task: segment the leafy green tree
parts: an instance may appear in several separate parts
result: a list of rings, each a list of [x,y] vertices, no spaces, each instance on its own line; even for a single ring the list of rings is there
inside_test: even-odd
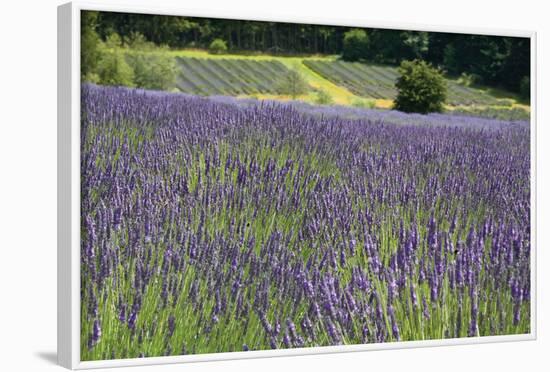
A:
[[[344,34],[343,46],[342,53],[342,59],[348,61],[357,61],[366,58],[368,54],[369,40],[366,31],[362,29],[352,29]]]
[[[294,70],[289,70],[282,78],[278,85],[277,90],[279,93],[291,96],[294,99],[303,94],[307,93],[309,87],[307,83],[301,74]]]
[[[424,114],[432,112],[439,112],[443,111],[443,103],[445,102],[447,91],[446,83],[440,71],[434,68],[429,64],[422,60],[415,60],[411,61],[403,61],[398,69],[400,76],[396,82],[396,86],[398,93],[394,103],[394,108],[401,111],[408,112],[415,112]]]
[[[402,40],[405,47],[405,52],[412,58],[421,58],[426,55],[429,49],[429,40],[427,32],[407,31],[401,33]]]
[[[429,50],[429,42],[428,33],[424,32],[377,29],[369,30],[369,50],[368,55],[370,60],[378,63],[391,64],[397,64],[401,61],[410,59],[423,58]]]
[[[502,69],[498,72],[498,82],[506,88],[517,92],[522,93],[522,83],[525,77],[530,76],[530,56],[531,52],[530,47],[530,39],[524,38],[505,38],[507,53],[502,65]]]
[[[144,35],[138,32],[131,32],[129,36],[128,36],[126,40],[126,44],[131,50],[140,51],[149,51],[153,50],[157,47],[155,43],[148,41]]]
[[[210,43],[209,48],[210,53],[215,54],[223,54],[227,52],[228,48],[226,42],[223,40],[218,38],[216,39],[215,39]]]
[[[100,55],[99,47],[100,47],[101,40],[95,30],[97,23],[98,12],[86,11],[82,13],[81,24],[81,79],[85,81],[95,80],[92,77],[95,72]]]
[[[174,88],[177,74],[177,70],[174,58],[167,54],[162,49],[159,51],[129,51],[126,55],[126,59],[134,74],[133,83],[138,87],[146,89],[165,90],[170,90]]]
[[[107,36],[106,40],[104,43],[105,48],[112,50],[117,49],[123,47],[123,43],[122,39],[118,33],[113,32]]]
[[[99,82],[104,85],[124,86],[133,87],[134,86],[134,72],[126,60],[123,52],[118,49],[112,50],[107,49],[103,50],[101,58],[98,63],[98,68]]]
[[[442,62],[446,69],[448,73],[455,75],[459,73],[461,69],[459,58],[456,48],[453,44],[447,44],[443,50],[443,57]]]

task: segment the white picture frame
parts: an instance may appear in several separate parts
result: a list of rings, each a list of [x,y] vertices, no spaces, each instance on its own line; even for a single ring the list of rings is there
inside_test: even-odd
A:
[[[537,102],[536,91],[536,33],[531,31],[495,30],[445,27],[424,25],[382,23],[360,19],[324,19],[310,18],[303,15],[280,17],[275,17],[265,14],[234,14],[210,12],[206,14],[199,14],[183,7],[170,9],[151,6],[139,7],[110,3],[75,1],[58,7],[58,192],[58,285],[58,305],[57,335],[58,362],[61,366],[71,369],[84,369],[181,363],[251,358],[258,358],[411,348],[535,340],[537,335],[536,298],[537,243],[536,224],[536,106]],[[483,337],[357,345],[315,347],[311,348],[206,354],[111,360],[80,361],[80,167],[80,14],[81,10],[91,10],[236,19],[304,23],[380,28],[391,28],[424,31],[432,31],[526,37],[531,39],[531,236],[531,333],[516,335],[488,336]]]

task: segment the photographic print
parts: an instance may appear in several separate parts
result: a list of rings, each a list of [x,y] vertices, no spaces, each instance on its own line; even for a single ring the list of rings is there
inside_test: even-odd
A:
[[[90,361],[384,343],[531,334],[531,220],[530,37],[500,36],[81,10],[80,15],[80,360]]]

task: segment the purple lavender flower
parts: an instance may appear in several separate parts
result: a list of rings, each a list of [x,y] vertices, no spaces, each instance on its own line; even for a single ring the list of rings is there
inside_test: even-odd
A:
[[[92,332],[89,343],[89,348],[91,348],[96,345],[100,340],[102,335],[102,331],[100,325],[99,320],[95,319],[93,325]]]
[[[175,319],[174,315],[171,314],[168,318],[168,335],[170,338],[173,334],[175,329]]]
[[[137,313],[134,311],[133,310],[130,314],[130,315],[128,318],[128,327],[132,330],[136,329],[135,328],[136,323],[137,319]]]

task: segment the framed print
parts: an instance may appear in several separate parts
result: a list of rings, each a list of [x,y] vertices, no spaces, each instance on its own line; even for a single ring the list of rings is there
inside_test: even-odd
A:
[[[486,30],[465,30],[300,18],[240,17],[226,14],[197,14],[180,9],[144,9],[75,1],[58,8],[58,353],[60,365],[73,369],[154,364],[524,340],[535,339],[535,252],[535,33]]]

